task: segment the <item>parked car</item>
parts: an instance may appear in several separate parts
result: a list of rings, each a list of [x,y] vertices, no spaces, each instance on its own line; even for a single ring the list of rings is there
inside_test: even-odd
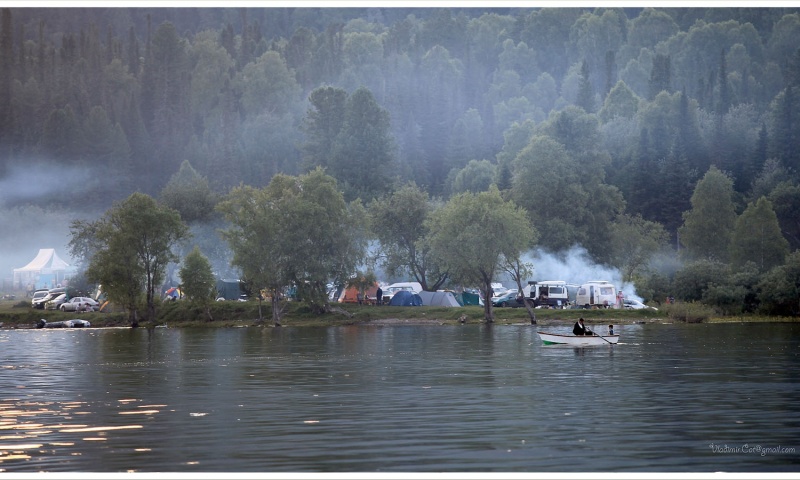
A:
[[[634,299],[623,299],[623,305],[624,309],[636,310],[641,309],[649,309],[658,310],[657,308],[646,305],[639,301]]]
[[[518,290],[516,289],[511,289],[500,295],[492,298],[493,306],[498,307],[521,307],[524,305],[520,302],[517,302]]]
[[[87,297],[73,297],[60,305],[59,308],[62,311],[95,311],[99,310],[99,306],[98,302],[91,298]]]
[[[32,308],[43,308],[43,304],[39,305],[40,301],[49,294],[49,290],[45,289],[39,289],[41,290],[36,290],[33,294],[32,298],[31,303]]]
[[[47,302],[51,301],[60,295],[66,293],[66,290],[63,288],[55,288],[47,291],[47,295],[39,298],[32,301],[33,308],[41,309],[45,309]]]
[[[67,297],[66,293],[63,293],[48,301],[44,305],[44,309],[49,310],[55,310],[59,309],[60,305],[67,301]]]

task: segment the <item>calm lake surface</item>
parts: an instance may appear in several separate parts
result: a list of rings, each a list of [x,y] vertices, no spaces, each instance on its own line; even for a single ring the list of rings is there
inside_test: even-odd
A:
[[[0,472],[707,472],[800,472],[800,324],[616,325],[620,345],[587,347],[543,346],[533,325],[367,326],[319,328],[0,330]],[[567,333],[572,323],[540,329]]]

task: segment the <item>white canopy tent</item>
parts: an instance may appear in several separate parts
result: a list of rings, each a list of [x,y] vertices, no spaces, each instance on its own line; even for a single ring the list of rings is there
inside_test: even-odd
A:
[[[55,249],[49,248],[47,249],[40,249],[36,257],[24,267],[18,268],[13,270],[14,276],[13,280],[15,288],[21,288],[32,284],[36,288],[52,288],[64,281],[66,270],[71,266],[56,254]]]

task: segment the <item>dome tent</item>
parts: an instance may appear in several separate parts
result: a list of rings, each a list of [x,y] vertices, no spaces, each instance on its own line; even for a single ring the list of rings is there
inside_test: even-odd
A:
[[[390,306],[422,306],[422,300],[420,295],[406,290],[401,290],[394,294],[391,299],[389,303]]]

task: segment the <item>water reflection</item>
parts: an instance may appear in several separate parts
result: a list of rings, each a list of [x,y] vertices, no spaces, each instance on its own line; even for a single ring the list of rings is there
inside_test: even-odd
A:
[[[800,328],[795,325],[619,325],[620,344],[587,347],[543,346],[532,326],[450,326],[368,326],[310,329],[275,328],[211,330],[2,331],[0,337],[5,352],[0,403],[0,471],[198,472],[491,471],[519,472],[642,471],[795,471],[800,464],[798,375]],[[725,454],[708,446],[746,444],[796,449],[763,456]]]

